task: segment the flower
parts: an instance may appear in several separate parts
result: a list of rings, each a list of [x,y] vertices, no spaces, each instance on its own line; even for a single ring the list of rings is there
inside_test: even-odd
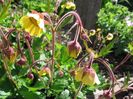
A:
[[[97,33],[96,32],[93,28],[92,30],[89,31],[91,32],[89,32],[91,36],[93,36]]]
[[[4,49],[4,51],[6,58],[5,56],[6,60],[7,60],[11,63],[14,63],[16,59],[17,55],[17,53],[14,49],[13,47],[9,47],[6,49]]]
[[[77,58],[80,53],[82,49],[81,46],[77,41],[74,40],[67,43],[68,50],[70,57]]]
[[[68,3],[67,1],[65,5],[64,3],[61,7],[63,8],[75,10],[76,8],[75,4],[72,2],[68,1]]]
[[[81,39],[87,41],[89,40],[89,38],[87,34],[88,33],[82,33],[81,35]]]
[[[40,14],[36,13],[29,13],[28,15],[24,16],[20,19],[20,23],[23,28],[24,28],[26,32],[30,33],[31,37],[32,36],[40,37],[41,36],[43,31],[45,31],[44,25],[44,21],[42,17],[41,18]]]
[[[101,28],[97,28],[96,30],[97,32],[101,32]]]
[[[17,65],[21,66],[26,64],[27,59],[26,58],[24,55],[17,61]]]
[[[81,67],[83,68],[79,68],[76,70],[75,79],[77,81],[81,81],[83,84],[92,86],[93,85],[96,83],[96,84],[100,84],[100,82],[97,75],[95,71],[92,67],[83,67],[85,68]]]
[[[75,75],[75,80],[77,81],[81,81],[82,80],[83,72],[83,68],[78,68],[77,70],[76,68]]]
[[[49,67],[48,66],[44,66],[38,73],[40,77],[41,76],[48,74],[51,79],[51,71]]]
[[[107,37],[106,35],[107,40],[112,40],[113,38],[113,34],[112,33],[108,33]]]

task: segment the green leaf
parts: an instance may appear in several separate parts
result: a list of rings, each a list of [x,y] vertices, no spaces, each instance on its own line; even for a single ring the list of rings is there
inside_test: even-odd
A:
[[[11,2],[10,1],[7,3],[8,4],[3,7],[1,12],[0,13],[0,21],[1,21],[6,17],[8,12],[7,12]]]
[[[70,94],[69,90],[65,89],[65,90],[61,92],[60,97],[59,95],[58,99],[71,99],[69,95],[70,95]]]
[[[64,79],[59,79],[53,82],[55,83],[51,86],[51,90],[52,89],[56,92],[58,93],[62,91],[63,89],[64,91],[64,88],[68,86],[68,81]]]
[[[41,93],[36,91],[36,92],[29,91],[27,88],[23,87],[22,89],[21,87],[20,94],[22,95],[24,99],[45,99],[45,96],[41,94]]]
[[[0,99],[5,99],[9,96],[12,94],[9,92],[7,92],[0,90]]]
[[[100,51],[98,55],[100,57],[104,57],[105,56],[111,52],[112,52],[111,49],[113,48],[115,41],[114,39],[112,42],[111,42],[107,45],[103,47]]]
[[[86,99],[86,98],[82,92],[80,91],[77,96],[78,99]]]
[[[34,86],[30,87],[26,86],[30,91],[35,91],[40,90],[46,88],[47,82],[48,82],[48,78],[46,77],[43,78],[45,79],[38,80]]]

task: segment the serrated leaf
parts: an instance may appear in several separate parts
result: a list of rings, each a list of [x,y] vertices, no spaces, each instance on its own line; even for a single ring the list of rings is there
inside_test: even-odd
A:
[[[103,47],[100,51],[98,55],[100,57],[104,57],[105,56],[111,52],[112,52],[111,49],[113,48],[115,41],[114,39],[112,42],[111,42],[107,45]]]
[[[41,93],[36,91],[36,92],[29,91],[27,88],[23,87],[19,92],[23,97],[25,99],[45,99],[43,94],[42,96]]]

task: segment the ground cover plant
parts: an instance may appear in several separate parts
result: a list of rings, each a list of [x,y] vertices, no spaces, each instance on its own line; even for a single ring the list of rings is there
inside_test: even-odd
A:
[[[0,98],[5,99],[63,99],[93,99],[95,96],[95,99],[117,99],[117,95],[123,92],[131,91],[131,93],[128,97],[132,98],[133,85],[132,74],[131,72],[126,73],[124,78],[122,74],[121,80],[117,74],[113,73],[119,69],[128,59],[132,57],[133,53],[133,37],[132,33],[133,29],[133,21],[132,19],[133,15],[125,6],[113,4],[111,1],[106,2],[98,14],[97,28],[95,29],[88,30],[84,28],[82,21],[79,15],[76,11],[76,6],[72,0],[68,1],[69,0],[34,0],[36,1],[30,0],[0,0]],[[114,58],[118,58],[121,53],[126,53],[126,57],[121,61]],[[116,53],[116,56],[113,54]]]

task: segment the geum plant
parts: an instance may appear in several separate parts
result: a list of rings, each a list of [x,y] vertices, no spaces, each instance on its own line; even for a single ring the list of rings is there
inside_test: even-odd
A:
[[[65,94],[67,98],[72,98],[76,99],[81,91],[82,87],[87,86],[93,86],[96,84],[100,84],[97,74],[92,65],[96,61],[102,63],[108,70],[111,81],[112,81],[110,87],[104,92],[103,97],[109,97],[109,98],[113,97],[114,90],[115,78],[114,74],[112,71],[108,62],[101,58],[109,53],[111,48],[113,47],[114,41],[113,41],[103,48],[101,45],[103,43],[108,42],[113,39],[113,35],[109,33],[105,38],[102,36],[100,28],[96,31],[92,30],[88,32],[84,28],[81,20],[79,15],[75,11],[71,11],[62,16],[59,20],[55,20],[50,14],[46,13],[41,13],[34,11],[31,12],[33,13],[29,13],[20,19],[20,23],[23,29],[11,29],[7,32],[0,28],[1,41],[0,43],[2,64],[9,80],[13,85],[13,87],[16,93],[26,99],[30,97],[36,98],[31,94],[35,93],[42,97],[49,97],[60,98]],[[75,21],[68,31],[67,34],[71,33],[72,29],[76,28],[76,32],[73,40],[67,42],[67,51],[63,41],[59,43],[58,40],[59,33],[61,33],[60,28],[63,22],[70,17],[75,17]],[[17,33],[16,38],[16,42],[15,44],[10,41],[10,37],[12,33]],[[83,42],[82,47],[78,41],[79,37]],[[81,54],[83,47],[85,47],[85,52]],[[95,40],[93,43],[91,40],[95,35]],[[63,53],[62,60],[59,58]],[[16,70],[16,75],[14,75],[14,70]],[[93,45],[93,47],[89,47],[89,45]],[[36,55],[40,54],[40,58]],[[77,87],[77,83],[79,88],[74,88]],[[44,83],[39,83],[42,81]],[[29,94],[27,96],[26,92]],[[38,47],[35,49],[34,47]],[[101,42],[101,44],[98,43]],[[36,40],[36,45],[35,43]]]

